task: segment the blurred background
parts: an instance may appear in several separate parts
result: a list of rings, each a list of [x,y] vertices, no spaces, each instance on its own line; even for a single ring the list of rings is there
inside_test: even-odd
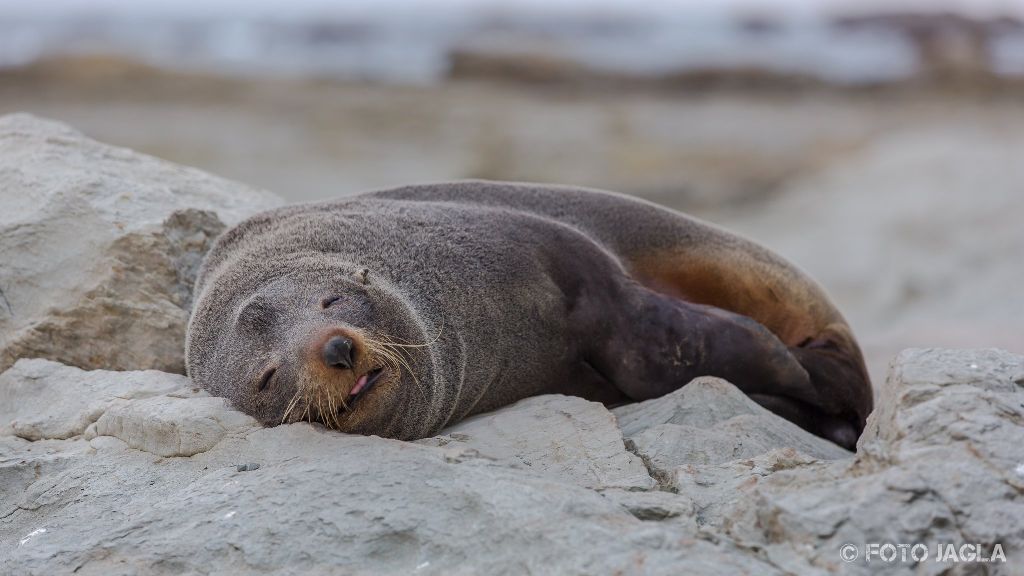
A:
[[[271,2],[267,0],[45,0],[0,0],[0,113],[24,111],[69,122],[90,136],[271,190],[292,201],[323,199],[404,183],[469,178],[555,182],[618,190],[692,213],[750,236],[795,261],[827,287],[858,333],[877,383],[894,353],[908,346],[1001,347],[1024,354],[1024,1],[860,0],[660,0],[372,0]]]

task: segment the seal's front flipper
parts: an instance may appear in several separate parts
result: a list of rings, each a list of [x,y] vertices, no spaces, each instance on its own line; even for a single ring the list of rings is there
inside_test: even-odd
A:
[[[629,312],[614,314],[614,325],[604,325],[608,339],[598,344],[599,349],[591,363],[611,380],[625,394],[633,400],[643,400],[664,395],[700,376],[714,376],[726,379],[749,394],[757,393],[803,397],[811,387],[808,373],[780,340],[766,328],[751,318],[710,306],[691,303],[639,287],[628,302]]]

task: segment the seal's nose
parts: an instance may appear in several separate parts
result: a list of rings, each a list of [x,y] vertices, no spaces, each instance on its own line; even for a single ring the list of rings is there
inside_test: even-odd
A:
[[[329,340],[324,346],[322,353],[322,358],[327,365],[335,368],[350,369],[353,367],[353,343],[350,339],[340,336],[335,336]]]

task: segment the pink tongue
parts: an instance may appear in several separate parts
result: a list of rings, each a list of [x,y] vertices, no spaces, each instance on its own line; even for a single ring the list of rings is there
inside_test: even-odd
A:
[[[365,386],[368,378],[367,375],[362,375],[357,381],[357,382],[350,392],[350,395],[355,395],[359,393]]]

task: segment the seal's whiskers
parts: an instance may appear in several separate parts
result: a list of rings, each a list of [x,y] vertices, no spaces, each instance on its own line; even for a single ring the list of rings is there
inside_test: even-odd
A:
[[[283,424],[287,421],[288,417],[297,404],[300,397],[300,392],[301,391],[297,390],[288,404],[280,423]]]

